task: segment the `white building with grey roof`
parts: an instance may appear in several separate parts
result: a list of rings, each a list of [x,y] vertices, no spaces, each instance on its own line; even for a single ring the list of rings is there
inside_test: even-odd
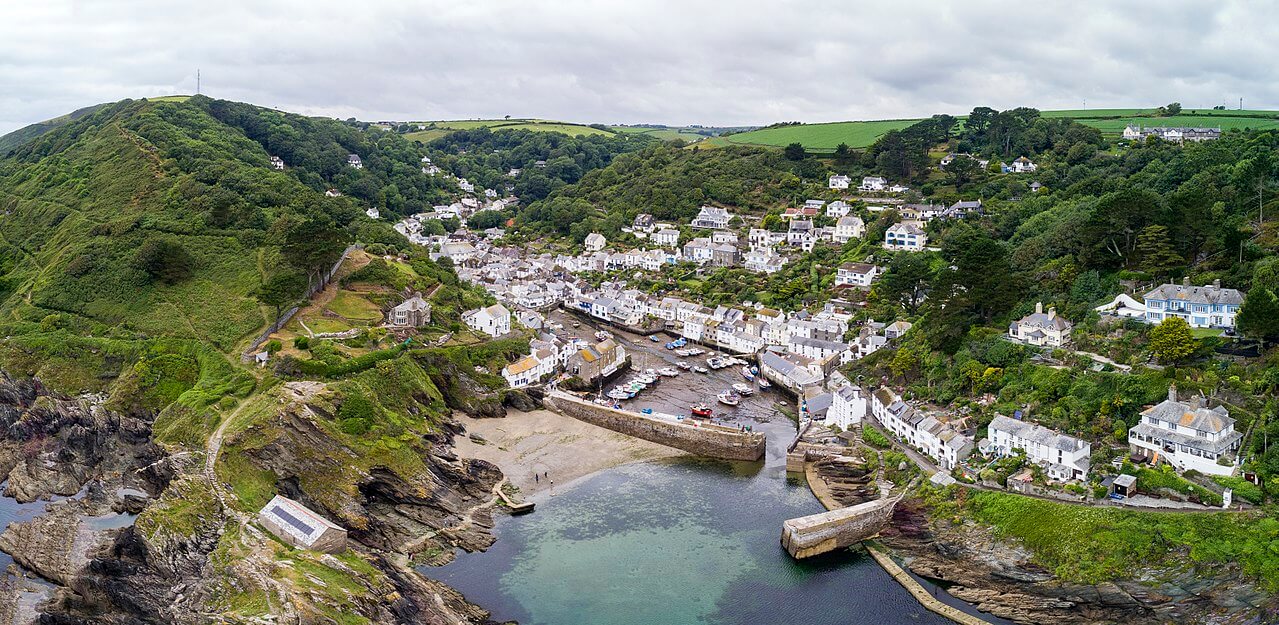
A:
[[[1157,324],[1170,317],[1179,317],[1187,321],[1190,327],[1234,329],[1235,318],[1243,302],[1244,295],[1236,289],[1220,287],[1220,280],[1206,286],[1192,286],[1187,278],[1182,284],[1164,284],[1145,294],[1144,298],[1147,322]]]
[[[1051,308],[1045,313],[1041,302],[1036,304],[1035,312],[1011,324],[1009,330],[1009,337],[1014,340],[1036,346],[1059,347],[1070,342],[1070,335],[1073,329],[1073,323],[1057,315],[1055,308]]]
[[[269,531],[285,542],[295,547],[330,553],[338,553],[346,549],[347,531],[296,501],[277,494],[258,514],[259,522]]]
[[[1087,476],[1090,466],[1090,443],[1077,438],[1062,434],[1040,425],[1007,417],[1003,415],[997,415],[988,426],[988,435],[993,451],[1002,456],[1012,455],[1015,450],[1024,450],[1028,459],[1046,467],[1049,476],[1057,480],[1083,479]]]
[[[1132,453],[1155,462],[1165,461],[1182,471],[1193,469],[1205,474],[1216,475],[1230,475],[1234,473],[1236,458],[1244,435],[1233,428],[1235,423],[1224,406],[1209,408],[1206,398],[1199,396],[1188,402],[1178,401],[1175,384],[1170,389],[1166,400],[1142,412],[1140,422],[1129,430],[1129,441]]]

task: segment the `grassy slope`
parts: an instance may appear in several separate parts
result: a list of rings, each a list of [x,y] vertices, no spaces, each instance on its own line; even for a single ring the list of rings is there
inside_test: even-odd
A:
[[[1169,117],[1156,117],[1153,109],[1098,109],[1083,110],[1043,111],[1043,117],[1072,117],[1084,124],[1098,128],[1105,134],[1117,137],[1128,124],[1148,126],[1196,126],[1219,127],[1223,129],[1242,128],[1262,129],[1279,127],[1279,111],[1235,111],[1193,110],[1187,109],[1183,114]],[[811,124],[764,129],[711,139],[701,145],[711,147],[732,144],[780,147],[796,141],[809,149],[818,152],[832,151],[841,141],[855,148],[866,147],[887,131],[906,127],[919,120],[873,120]]]
[[[167,171],[150,143],[128,128],[131,117],[109,119],[77,136],[66,150],[33,163],[10,163],[0,171],[0,193],[10,198],[11,215],[0,216],[0,248],[24,259],[10,278],[17,284],[16,294],[0,304],[0,319],[38,319],[57,311],[80,318],[79,323],[99,322],[107,326],[122,324],[151,335],[173,335],[201,339],[225,349],[266,322],[264,313],[248,293],[259,284],[258,251],[229,236],[171,233],[195,258],[196,272],[191,278],[171,286],[145,280],[128,266],[128,253],[145,237],[168,225],[147,223],[165,210],[177,178]],[[73,262],[87,262],[94,268],[78,277],[67,270]],[[167,104],[142,104],[143,109]]]

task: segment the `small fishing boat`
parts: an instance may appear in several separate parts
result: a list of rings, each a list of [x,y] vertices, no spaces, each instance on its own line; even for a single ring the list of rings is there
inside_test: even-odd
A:
[[[704,353],[704,350],[697,348],[688,348],[687,351],[690,356],[696,356]]]
[[[572,327],[577,328],[581,326],[580,322],[574,321],[571,323]]]
[[[629,399],[632,395],[626,391],[619,388],[615,388],[607,393],[607,396],[612,399],[618,400],[622,400]]]
[[[723,368],[727,366],[721,358],[713,356],[707,359],[707,364],[711,369],[716,370]]]
[[[613,338],[613,335],[607,331],[601,330],[602,331],[597,331],[594,335],[596,339],[601,341]]]
[[[731,386],[735,392],[742,396],[748,396],[753,395],[754,389],[750,385],[743,383],[736,383]]]
[[[752,372],[750,367],[743,367],[741,370],[743,377],[749,381],[753,381],[755,378],[755,374]]]
[[[770,389],[772,385],[767,379],[763,377],[758,377],[757,382],[761,390],[765,390]]]
[[[693,365],[692,370],[697,373],[704,374],[710,373],[708,368],[698,365]]]
[[[679,370],[671,367],[664,367],[656,372],[663,377],[674,377],[679,375]]]
[[[730,391],[726,391],[717,395],[717,400],[721,403],[730,406],[735,406],[739,404],[740,400],[740,396]]]
[[[654,335],[650,335],[648,339],[652,342],[660,342],[660,340],[658,336]]]
[[[675,362],[675,366],[683,370],[688,370],[692,367],[688,362],[684,361],[680,361],[676,363]]]
[[[712,410],[704,404],[700,403],[691,407],[691,412],[693,416],[702,417],[710,417],[712,414]]]

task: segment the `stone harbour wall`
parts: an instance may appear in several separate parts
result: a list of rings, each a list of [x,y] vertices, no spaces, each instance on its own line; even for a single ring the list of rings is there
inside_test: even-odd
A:
[[[766,436],[762,433],[748,432],[689,419],[679,423],[638,413],[619,410],[596,404],[561,392],[553,392],[543,400],[546,405],[557,411],[587,423],[677,449],[699,456],[730,460],[755,461],[763,457],[766,447]]]
[[[889,523],[899,498],[894,497],[872,501],[853,506],[784,521],[781,542],[791,556],[798,560],[818,555],[849,546],[876,535]]]

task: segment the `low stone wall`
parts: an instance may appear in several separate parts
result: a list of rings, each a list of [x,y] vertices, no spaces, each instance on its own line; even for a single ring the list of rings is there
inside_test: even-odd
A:
[[[766,447],[766,436],[762,433],[748,432],[689,419],[679,423],[632,412],[617,410],[590,402],[562,392],[552,392],[543,401],[548,407],[579,420],[611,430],[691,453],[700,456],[731,460],[756,461],[763,457]]]
[[[791,556],[799,560],[849,546],[876,535],[889,523],[899,498],[881,499],[845,508],[784,521],[781,542]]]

